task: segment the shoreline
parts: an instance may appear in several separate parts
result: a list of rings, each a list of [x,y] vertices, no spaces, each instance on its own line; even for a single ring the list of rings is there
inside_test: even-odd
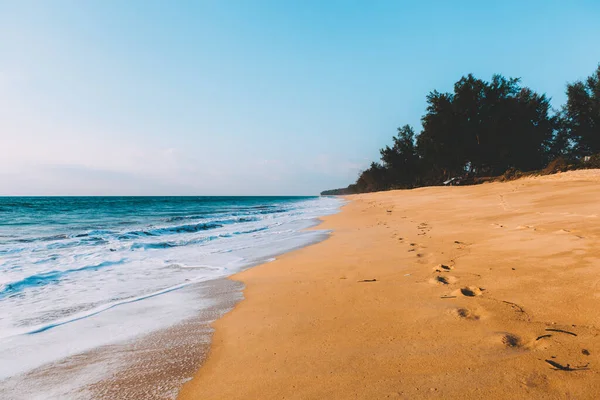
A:
[[[180,392],[178,399],[373,398],[516,398],[592,398],[600,389],[600,322],[594,265],[600,260],[600,231],[597,227],[600,208],[595,201],[600,190],[600,171],[589,170],[468,187],[432,188],[354,195],[338,214],[324,217],[319,229],[334,230],[326,241],[288,253],[273,262],[240,272],[228,278],[244,284],[244,300],[213,324],[215,331],[207,360]]]
[[[310,226],[302,230],[318,232],[310,241],[271,255],[267,258],[250,263],[239,272],[232,275],[203,282],[190,287],[189,291],[199,291],[198,300],[209,300],[213,305],[203,309],[194,316],[170,327],[161,329],[124,343],[107,346],[108,352],[114,354],[115,358],[122,357],[128,353],[138,353],[137,357],[128,355],[124,358],[122,367],[114,374],[83,389],[94,399],[175,399],[185,383],[193,379],[194,374],[205,362],[211,347],[214,333],[213,323],[236,307],[244,298],[244,283],[231,278],[239,273],[255,267],[273,262],[279,257],[288,253],[317,244],[327,239],[331,233],[319,228],[322,222],[320,218],[313,218]],[[98,353],[106,353],[107,349],[97,349]],[[209,290],[198,290],[203,285]]]
[[[243,297],[243,284],[226,276],[198,282],[191,282],[174,291],[165,292],[164,296],[152,297],[151,302],[172,302],[172,295],[185,296],[194,303],[197,310],[193,316],[187,317],[172,325],[147,332],[128,339],[106,344],[53,361],[19,374],[0,380],[0,392],[13,398],[51,398],[138,399],[172,399],[176,397],[183,384],[190,379],[205,359],[210,345],[213,332],[212,323],[235,306]],[[250,269],[259,265],[271,262],[282,255],[321,242],[329,237],[329,232],[319,229],[320,218],[310,218],[304,231],[313,231],[310,239],[264,257],[256,259],[244,266],[242,270]],[[77,385],[63,385],[64,381],[77,382]]]
[[[192,301],[200,305],[196,315],[187,318],[173,325],[155,330],[126,340],[104,345],[48,363],[27,372],[10,377],[0,381],[0,392],[11,398],[22,399],[68,398],[77,399],[162,399],[175,398],[182,384],[186,382],[206,357],[212,334],[211,323],[232,308],[234,304],[242,299],[240,284],[225,278],[219,278],[193,284],[178,290]],[[76,385],[66,384],[62,382],[76,382]]]

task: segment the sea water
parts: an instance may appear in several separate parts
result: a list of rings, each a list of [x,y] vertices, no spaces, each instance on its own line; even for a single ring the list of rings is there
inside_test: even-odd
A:
[[[204,307],[186,296],[184,288],[195,283],[225,277],[252,265],[268,261],[277,255],[320,239],[324,232],[304,229],[315,225],[317,217],[336,212],[341,202],[335,198],[301,197],[0,197],[0,381],[78,353],[173,325]]]

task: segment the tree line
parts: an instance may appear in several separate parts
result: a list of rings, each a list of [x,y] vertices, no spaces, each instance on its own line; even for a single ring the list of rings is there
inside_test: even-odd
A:
[[[346,188],[323,192],[322,194],[356,193],[437,185],[453,177],[469,179],[502,175],[508,170],[533,171],[541,169],[554,160],[563,160],[567,163],[577,164],[600,152],[600,64],[596,71],[586,79],[567,84],[566,92],[567,102],[558,110],[552,110],[549,97],[522,85],[520,79],[494,75],[490,81],[481,80],[470,74],[456,82],[451,93],[432,91],[426,97],[426,113],[421,117],[422,129],[418,134],[409,124],[397,129],[397,135],[392,138],[392,144],[380,149],[381,158],[361,173],[356,182]]]

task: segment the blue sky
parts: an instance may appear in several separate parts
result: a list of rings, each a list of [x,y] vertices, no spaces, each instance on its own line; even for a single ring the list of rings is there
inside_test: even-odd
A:
[[[485,79],[496,73],[522,78],[524,84],[551,97],[554,108],[563,104],[565,83],[590,75],[600,61],[600,1],[330,1],[46,1],[0,1],[0,195],[212,195],[315,194],[324,189],[348,185],[378,154],[378,149],[389,143],[397,127],[409,122],[419,130],[427,93],[434,89],[449,91],[455,81],[468,72]]]

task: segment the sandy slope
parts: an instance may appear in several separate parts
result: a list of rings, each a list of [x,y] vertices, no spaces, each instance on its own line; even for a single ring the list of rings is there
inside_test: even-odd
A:
[[[377,399],[381,398],[500,399],[591,399],[600,397],[600,171],[579,171],[556,175],[469,187],[440,187],[359,195],[338,214],[327,218],[319,228],[335,229],[330,240],[286,255],[277,260],[234,276],[246,284],[245,299],[233,311],[215,323],[216,331],[208,361],[181,392],[181,399]],[[576,371],[558,370],[559,366]]]

